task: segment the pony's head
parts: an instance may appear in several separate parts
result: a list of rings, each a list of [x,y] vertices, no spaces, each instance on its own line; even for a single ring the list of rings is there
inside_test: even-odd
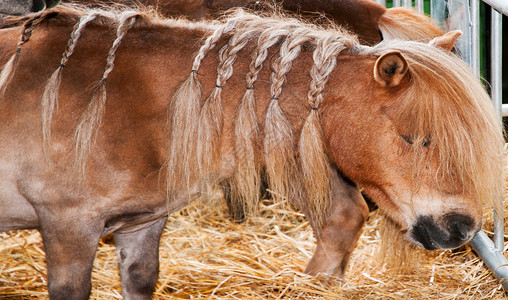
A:
[[[501,194],[501,158],[504,141],[500,119],[495,113],[490,99],[477,79],[462,61],[448,52],[461,32],[451,32],[426,44],[411,42],[389,41],[364,50],[372,59],[354,63],[347,72],[352,73],[368,72],[367,76],[336,76],[348,87],[361,93],[353,94],[335,90],[330,98],[337,99],[329,102],[323,112],[323,128],[332,161],[344,175],[362,186],[366,194],[376,201],[380,208],[399,225],[409,240],[428,249],[446,249],[455,248],[467,242],[481,227],[482,201],[490,201]]]

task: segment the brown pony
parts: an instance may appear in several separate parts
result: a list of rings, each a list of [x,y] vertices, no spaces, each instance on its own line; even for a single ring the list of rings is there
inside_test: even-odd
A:
[[[324,28],[280,16],[260,16],[238,12],[222,20],[209,23],[157,18],[146,13],[91,10],[63,7],[28,17],[22,26],[0,29],[0,63],[4,66],[0,75],[0,187],[0,230],[37,228],[41,233],[47,258],[49,295],[53,299],[87,299],[91,288],[90,275],[99,237],[114,232],[124,298],[149,299],[157,281],[159,240],[168,213],[178,210],[202,194],[204,185],[231,183],[236,200],[253,212],[257,204],[261,169],[265,170],[276,199],[287,198],[307,215],[318,241],[317,249],[306,272],[342,275],[368,213],[359,190],[359,185],[399,227],[409,240],[428,249],[451,249],[466,243],[481,227],[481,200],[498,196],[501,190],[501,156],[504,144],[500,122],[482,86],[462,61],[448,53],[458,35],[455,31],[426,44],[416,42],[386,41],[374,47],[361,46],[354,37],[332,26]]]
[[[222,11],[236,7],[245,7],[255,10],[271,8],[275,3],[286,11],[296,13],[305,17],[318,21],[323,18],[321,14],[356,34],[362,43],[373,45],[384,39],[400,39],[426,42],[443,34],[439,28],[429,18],[410,9],[402,8],[395,8],[387,9],[372,0],[265,0],[258,1],[253,0],[68,0],[68,2],[80,3],[97,7],[106,4],[122,4],[156,8],[160,13],[166,16],[187,16],[192,19],[199,20],[218,16]]]

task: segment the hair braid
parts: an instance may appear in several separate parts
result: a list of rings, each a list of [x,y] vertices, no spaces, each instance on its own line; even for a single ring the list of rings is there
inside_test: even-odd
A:
[[[257,42],[257,46],[253,53],[252,58],[246,78],[247,87],[244,95],[241,101],[235,123],[234,131],[235,135],[235,146],[237,165],[242,167],[236,168],[231,187],[231,200],[235,201],[234,205],[245,214],[252,213],[257,207],[257,203],[260,197],[259,193],[261,180],[260,175],[260,167],[256,159],[255,155],[259,137],[259,129],[258,120],[256,114],[256,106],[254,92],[254,85],[266,59],[268,54],[268,49],[277,43],[289,33],[289,27],[286,23],[275,27],[270,26],[260,34]]]
[[[271,75],[271,100],[265,118],[265,134],[264,147],[267,173],[270,185],[275,192],[276,197],[293,197],[300,200],[300,195],[293,186],[298,186],[298,168],[296,163],[292,127],[280,107],[278,101],[286,76],[292,66],[292,61],[297,58],[300,53],[303,44],[311,40],[308,29],[304,28],[293,30],[280,47],[280,55],[273,64],[273,71]]]
[[[217,73],[216,86],[203,105],[200,116],[200,121],[198,129],[198,138],[200,146],[197,153],[199,160],[201,173],[206,174],[212,170],[212,162],[216,161],[218,154],[218,147],[219,139],[222,128],[222,103],[221,94],[224,86],[233,73],[233,65],[237,58],[238,52],[244,48],[252,37],[257,32],[252,30],[238,32],[230,38],[229,42],[219,52],[219,64],[217,68]]]
[[[310,71],[311,81],[307,99],[311,109],[306,118],[301,133],[299,143],[299,152],[300,164],[305,192],[307,211],[310,213],[309,220],[318,226],[322,223],[323,213],[329,207],[330,189],[330,167],[328,159],[325,152],[325,147],[323,141],[320,117],[318,110],[323,100],[322,92],[328,80],[331,73],[335,67],[337,55],[342,51],[349,48],[349,40],[339,39],[333,36],[328,36],[317,41],[313,56],[314,63]]]
[[[83,113],[81,117],[77,128],[75,132],[75,166],[80,175],[84,176],[87,158],[96,139],[98,130],[102,122],[102,119],[105,112],[106,94],[106,84],[108,76],[113,69],[117,50],[122,40],[130,29],[134,26],[139,13],[132,11],[125,11],[120,17],[119,24],[117,30],[117,36],[109,50],[106,62],[105,70],[101,79],[96,87],[91,100],[88,106]]]
[[[173,95],[168,113],[169,158],[167,164],[167,182],[168,198],[171,198],[170,192],[178,186],[189,188],[191,180],[191,174],[197,174],[196,170],[200,170],[199,165],[199,157],[197,157],[198,145],[196,138],[198,131],[201,108],[201,85],[197,76],[201,63],[209,51],[213,49],[221,38],[236,28],[236,24],[241,15],[230,19],[225,23],[216,28],[200,48],[194,59],[189,77],[180,85]],[[175,128],[183,128],[183,130],[175,130]]]
[[[0,73],[0,99],[2,99],[6,90],[7,86],[14,76],[15,71],[19,58],[23,45],[28,42],[31,36],[34,29],[44,20],[47,15],[47,13],[42,12],[37,14],[29,19],[24,23],[20,38],[18,42],[16,51],[7,62]]]
[[[90,22],[96,19],[99,14],[98,12],[93,12],[80,18],[79,22],[75,25],[68,41],[67,46],[63,54],[58,67],[53,73],[47,82],[43,92],[42,103],[42,115],[43,143],[44,153],[48,154],[49,147],[51,143],[51,126],[53,114],[58,109],[58,94],[62,76],[62,72],[70,57],[73,53],[79,39],[86,25]]]

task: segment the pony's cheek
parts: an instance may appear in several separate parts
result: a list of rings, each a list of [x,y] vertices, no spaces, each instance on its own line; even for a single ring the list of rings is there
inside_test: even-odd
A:
[[[410,206],[410,202],[404,201],[408,199],[406,199],[397,195],[394,190],[387,187],[370,185],[364,185],[362,187],[365,194],[375,202],[383,213],[385,215],[395,222],[399,228],[402,233],[406,233],[410,228],[412,223],[412,219],[406,208]]]

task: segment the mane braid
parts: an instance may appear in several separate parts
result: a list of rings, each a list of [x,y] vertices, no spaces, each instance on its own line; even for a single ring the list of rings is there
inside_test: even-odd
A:
[[[297,58],[301,51],[302,45],[306,42],[311,41],[308,28],[298,28],[291,32],[281,46],[279,56],[273,63],[273,71],[271,75],[271,100],[265,118],[265,130],[264,149],[265,153],[266,169],[270,185],[274,193],[275,198],[280,198],[289,197],[300,201],[302,195],[292,186],[297,186],[300,179],[295,156],[295,148],[293,142],[293,134],[291,125],[281,109],[278,102],[278,98],[282,90],[286,75],[290,70],[292,66],[292,61]]]
[[[308,94],[308,102],[311,109],[306,118],[301,133],[299,143],[299,152],[300,164],[306,200],[302,205],[307,206],[307,210],[310,215],[309,220],[319,226],[322,224],[323,212],[329,208],[330,202],[330,191],[331,187],[330,183],[331,169],[330,164],[326,155],[319,112],[319,108],[323,100],[322,93],[331,73],[335,68],[337,61],[337,56],[343,51],[352,47],[354,43],[353,39],[340,38],[330,35],[317,41],[313,56],[314,64],[311,69],[310,73],[311,79],[310,88]]]
[[[106,82],[108,77],[114,66],[114,61],[116,56],[116,52],[122,40],[127,33],[129,29],[133,27],[139,14],[138,12],[130,11],[125,11],[120,17],[119,24],[117,30],[117,36],[109,50],[106,62],[106,66],[102,78],[97,85],[94,92],[91,100],[88,106],[83,113],[78,124],[75,134],[75,170],[84,178],[86,164],[88,156],[94,143],[105,112],[106,94]]]
[[[0,100],[2,99],[5,93],[7,87],[10,82],[14,76],[15,71],[23,45],[28,42],[31,36],[33,31],[45,18],[49,14],[42,12],[32,17],[26,21],[23,25],[23,27],[19,42],[18,42],[16,51],[11,57],[5,65],[0,73]]]
[[[219,64],[217,68],[217,73],[216,86],[205,102],[201,110],[200,117],[200,121],[198,129],[198,143],[199,145],[197,153],[200,164],[200,170],[201,174],[208,174],[213,168],[212,164],[218,160],[219,147],[217,147],[222,129],[222,103],[221,94],[224,86],[233,73],[233,65],[237,58],[238,52],[244,48],[255,32],[249,30],[238,32],[231,37],[228,43],[219,52]]]
[[[58,94],[62,76],[62,72],[70,57],[73,53],[79,39],[85,27],[89,22],[94,20],[98,16],[99,12],[92,12],[92,13],[82,16],[79,21],[74,27],[67,44],[67,46],[62,56],[59,67],[55,70],[47,82],[43,92],[42,103],[42,118],[43,140],[43,149],[45,154],[48,155],[51,143],[51,127],[53,114],[58,109]]]
[[[290,26],[286,23],[274,27],[270,26],[260,34],[257,42],[257,46],[253,53],[252,58],[246,78],[247,87],[240,104],[234,127],[236,160],[239,167],[235,168],[235,172],[232,178],[231,191],[231,201],[235,201],[234,206],[242,209],[245,215],[251,214],[257,209],[260,196],[260,166],[257,162],[255,149],[257,144],[259,144],[259,126],[256,114],[256,108],[254,86],[259,73],[263,69],[263,64],[267,57],[269,48],[278,43],[281,39],[289,34]]]
[[[241,16],[241,14],[230,19],[225,23],[216,28],[212,34],[207,38],[195,56],[189,77],[180,85],[173,95],[171,100],[168,118],[169,156],[167,166],[167,181],[168,199],[171,199],[170,192],[176,189],[177,186],[184,187],[189,191],[191,179],[191,174],[199,173],[195,170],[200,170],[199,165],[199,159],[197,155],[198,144],[196,140],[199,124],[195,121],[200,119],[201,105],[201,85],[197,76],[202,61],[209,51],[214,48],[221,37],[235,29],[236,23]],[[197,179],[202,176],[198,175]]]

